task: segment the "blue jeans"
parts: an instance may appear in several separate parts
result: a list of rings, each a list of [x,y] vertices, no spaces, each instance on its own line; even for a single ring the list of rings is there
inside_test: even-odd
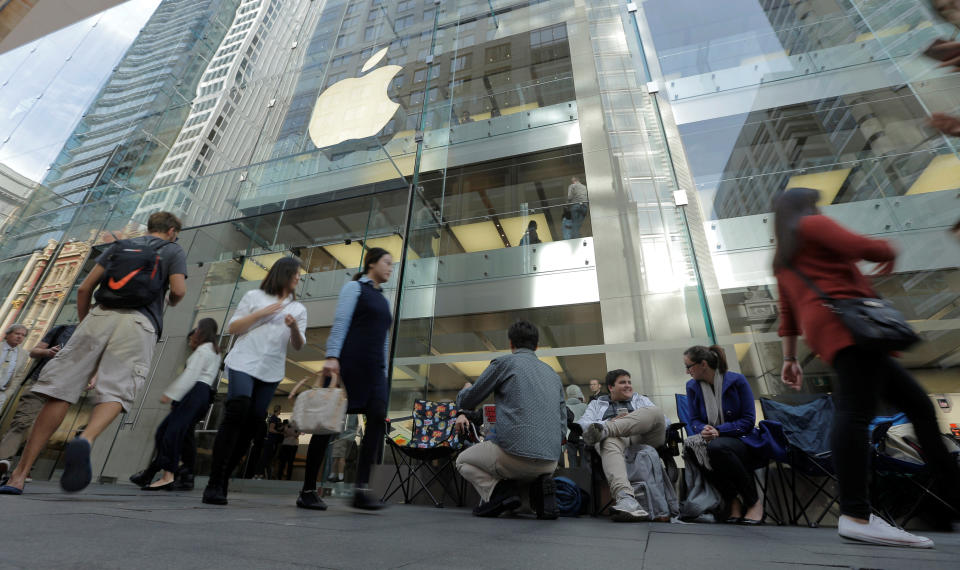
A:
[[[246,373],[228,368],[228,390],[227,401],[244,396],[251,398],[251,414],[257,416],[265,415],[268,407],[279,384],[264,382]]]
[[[564,240],[569,239],[575,239],[580,237],[580,230],[586,216],[588,209],[587,204],[583,203],[570,205],[570,218],[564,218],[562,221],[562,236]]]

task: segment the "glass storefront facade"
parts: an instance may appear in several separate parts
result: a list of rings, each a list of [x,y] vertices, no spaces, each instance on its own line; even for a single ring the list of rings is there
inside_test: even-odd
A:
[[[157,398],[185,359],[185,335],[201,317],[225,323],[244,292],[255,287],[277,257],[299,255],[306,267],[299,294],[310,314],[307,347],[290,355],[277,402],[295,383],[321,369],[339,288],[356,271],[366,247],[385,247],[400,265],[386,288],[395,312],[389,416],[409,416],[414,398],[447,400],[509,346],[505,331],[516,318],[530,319],[541,329],[541,357],[569,384],[583,385],[617,367],[631,371],[635,386],[676,418],[674,394],[683,391],[682,351],[693,344],[720,344],[759,396],[781,392],[776,285],[772,276],[772,198],[786,187],[819,188],[824,212],[860,233],[893,240],[901,253],[895,274],[877,281],[877,288],[907,314],[926,341],[902,357],[931,393],[960,393],[960,247],[947,231],[959,215],[960,166],[953,142],[924,126],[930,112],[952,112],[960,103],[952,76],[918,55],[934,38],[952,33],[918,0],[652,0],[450,1],[444,0],[164,1],[102,90],[22,215],[3,236],[0,282],[13,284],[31,254],[52,240],[90,243],[93,255],[116,236],[136,234],[152,211],[174,210],[190,228],[180,236],[189,260],[188,298],[165,313],[165,334],[145,392],[116,428],[112,443],[95,449],[101,477],[125,477],[144,465],[154,430],[166,411]],[[830,392],[833,374],[815,355],[800,349],[809,392]],[[75,320],[74,294],[66,295],[54,322]],[[588,203],[570,197],[574,177],[586,187]],[[31,314],[29,297],[8,319]],[[75,423],[82,424],[87,404],[80,405]]]

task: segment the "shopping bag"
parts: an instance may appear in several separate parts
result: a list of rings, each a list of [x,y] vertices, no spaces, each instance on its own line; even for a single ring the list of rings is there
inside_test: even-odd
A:
[[[311,434],[338,434],[343,432],[346,418],[347,398],[344,390],[339,387],[335,376],[327,387],[310,389],[302,393],[296,398],[290,424],[300,432]]]

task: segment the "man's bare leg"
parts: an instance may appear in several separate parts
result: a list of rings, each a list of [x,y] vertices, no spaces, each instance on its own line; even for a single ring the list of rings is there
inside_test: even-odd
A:
[[[85,439],[92,444],[95,440],[116,418],[123,410],[122,405],[118,402],[103,402],[95,406],[85,429],[78,437]]]
[[[45,447],[53,434],[59,427],[66,415],[71,404],[66,401],[50,398],[44,405],[40,412],[32,429],[20,461],[6,485],[23,490],[25,484],[25,480],[38,456]]]

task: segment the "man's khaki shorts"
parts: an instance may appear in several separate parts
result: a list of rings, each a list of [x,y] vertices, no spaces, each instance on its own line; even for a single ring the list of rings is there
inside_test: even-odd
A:
[[[76,403],[91,378],[96,374],[95,403],[119,402],[128,413],[138,393],[144,386],[157,339],[153,325],[148,317],[134,309],[109,309],[94,307],[79,325],[67,344],[43,369],[32,391],[60,400]]]

